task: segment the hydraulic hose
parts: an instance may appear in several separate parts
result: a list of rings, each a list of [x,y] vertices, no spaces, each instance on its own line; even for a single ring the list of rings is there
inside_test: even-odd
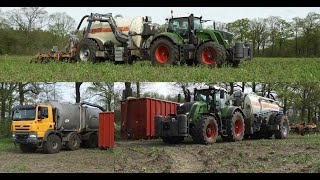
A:
[[[89,17],[89,15],[85,15],[81,20],[75,32],[75,34],[78,33],[79,30],[81,26],[84,19],[88,17]]]
[[[107,110],[102,107],[98,105],[87,102],[81,102],[80,105],[83,106],[81,105],[86,105],[98,108],[99,109],[104,112]]]

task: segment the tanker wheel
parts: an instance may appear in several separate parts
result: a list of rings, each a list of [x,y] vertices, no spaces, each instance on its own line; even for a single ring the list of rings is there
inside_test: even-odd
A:
[[[85,147],[90,148],[97,148],[98,146],[98,138],[96,134],[92,133],[91,135],[90,133],[89,139],[85,141],[84,142]]]
[[[151,60],[153,65],[162,65],[167,64],[174,65],[178,64],[179,60],[179,53],[178,46],[171,42],[169,39],[165,38],[157,38],[151,45],[150,50],[151,56]]]
[[[47,137],[47,141],[44,141],[43,144],[43,149],[44,153],[51,154],[58,153],[60,150],[62,146],[62,142],[60,138],[60,137],[56,136],[58,135],[52,134]]]
[[[19,147],[20,145],[20,150],[25,153],[29,153],[34,152],[37,150],[37,147],[29,144],[20,144]]]
[[[283,139],[287,138],[287,137],[289,133],[289,123],[287,117],[282,115],[279,115],[275,117],[275,122],[280,122],[279,125],[279,130],[277,130],[274,132],[276,140],[277,139]]]
[[[96,56],[96,51],[99,49],[97,44],[93,41],[89,39],[83,39],[79,44],[76,53],[76,59],[80,61],[86,62],[91,61],[93,63],[94,63],[98,62],[98,58]]]
[[[79,137],[76,133],[74,133],[70,136],[69,141],[67,141],[65,146],[66,146],[67,149],[73,151],[79,149],[81,141]]]
[[[227,126],[226,130],[227,136],[222,136],[222,139],[225,141],[241,141],[244,137],[244,126],[245,128],[243,114],[238,111],[236,111],[232,116],[232,118],[227,120],[226,125]]]
[[[184,139],[184,137],[177,136],[175,137],[162,137],[163,142],[167,144],[177,144],[181,143]]]
[[[201,65],[206,65],[213,68],[218,66],[219,67],[224,66],[222,65],[226,64],[226,50],[220,45],[213,42],[209,42],[205,43],[198,48],[196,58],[196,64]]]
[[[212,144],[216,142],[218,135],[218,125],[214,117],[205,115],[206,116],[201,116],[197,121],[193,127],[193,137],[192,135],[193,140],[195,143],[204,144]]]

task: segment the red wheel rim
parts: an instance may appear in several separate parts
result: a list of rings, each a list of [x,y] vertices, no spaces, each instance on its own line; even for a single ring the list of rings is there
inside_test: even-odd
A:
[[[166,63],[168,61],[169,55],[169,51],[167,47],[164,46],[160,46],[156,49],[155,54],[156,60],[161,63]]]
[[[242,119],[237,119],[235,122],[235,132],[236,136],[240,136],[243,130],[243,124],[241,120]]]
[[[207,138],[211,139],[212,138],[215,136],[215,129],[214,125],[210,124],[208,124],[206,128],[206,132]]]
[[[216,51],[215,51],[211,49],[205,49],[204,51],[203,49],[202,56],[202,61],[206,64],[211,64],[215,62],[217,58]]]

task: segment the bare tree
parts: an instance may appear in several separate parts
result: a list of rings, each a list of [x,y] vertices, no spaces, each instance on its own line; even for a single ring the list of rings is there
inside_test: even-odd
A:
[[[91,94],[93,95],[91,96],[96,96],[98,97],[98,101],[102,103],[105,107],[106,110],[111,111],[115,108],[113,107],[114,103],[114,85],[113,83],[105,82],[93,82],[92,85],[87,88],[87,92]]]
[[[48,14],[45,8],[35,7],[23,7],[19,9],[14,9],[8,12],[8,18],[12,25],[23,31],[29,32],[36,29],[40,29],[47,25],[47,22],[46,24]]]

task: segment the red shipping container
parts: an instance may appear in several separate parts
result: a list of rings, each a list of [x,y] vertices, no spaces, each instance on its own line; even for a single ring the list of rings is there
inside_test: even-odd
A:
[[[99,125],[98,140],[98,144],[99,148],[104,149],[108,148],[112,148],[114,145],[114,112],[101,112],[103,113],[99,113]]]
[[[169,114],[176,114],[176,108],[178,103],[150,98],[136,98],[134,99],[130,99],[122,101],[121,102],[120,118],[121,122],[121,137],[127,139],[146,139],[155,137],[154,119],[155,115],[159,115],[166,116]]]

